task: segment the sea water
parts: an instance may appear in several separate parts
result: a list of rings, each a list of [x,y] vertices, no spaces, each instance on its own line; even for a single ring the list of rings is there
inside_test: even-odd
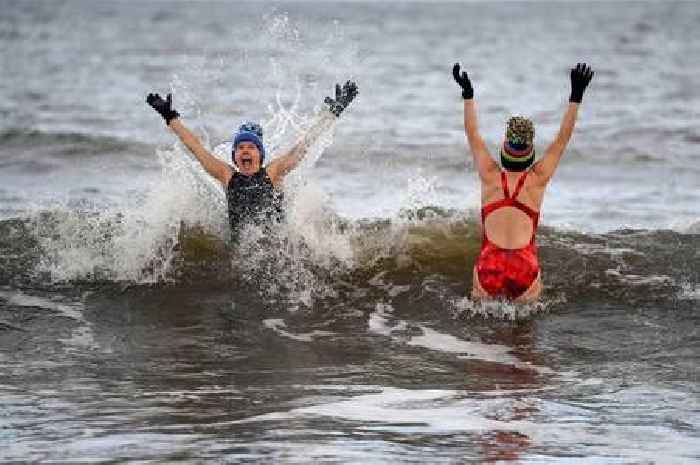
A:
[[[430,463],[682,464],[700,462],[697,312],[700,293],[698,60],[700,8],[692,2],[319,3],[8,1],[0,17],[0,461],[71,463]],[[468,299],[472,267],[480,244],[478,179],[463,135],[461,94],[450,74],[456,60],[469,72],[475,89],[481,132],[495,155],[509,115],[524,115],[534,120],[539,155],[556,134],[568,98],[570,65],[585,60],[597,71],[581,106],[575,133],[544,199],[538,240],[545,290],[539,304],[475,303]],[[224,194],[144,101],[148,92],[170,93],[184,123],[221,159],[228,161],[231,134],[243,119],[261,121],[270,158],[284,154],[304,131],[323,117],[323,98],[347,78],[357,81],[360,95],[311,147],[304,163],[285,181],[288,220],[273,238],[251,229],[237,248],[228,243]]]

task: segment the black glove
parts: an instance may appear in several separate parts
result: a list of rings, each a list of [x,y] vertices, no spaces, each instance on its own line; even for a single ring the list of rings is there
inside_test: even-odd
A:
[[[180,116],[179,113],[171,108],[172,102],[172,95],[169,93],[164,101],[159,94],[155,93],[149,93],[145,101],[157,112],[163,117],[168,126],[171,120]]]
[[[329,111],[337,117],[344,111],[353,99],[357,96],[358,92],[357,85],[351,81],[347,81],[342,87],[338,84],[336,84],[335,95],[335,99],[328,97],[326,97],[323,102],[329,106]]]
[[[590,82],[594,74],[590,67],[584,63],[578,63],[576,67],[571,69],[571,87],[570,102],[581,103],[584,91]]]
[[[462,96],[465,100],[472,99],[474,95],[474,91],[472,85],[466,72],[462,72],[460,75],[460,63],[455,63],[453,67],[453,76],[455,80],[462,88]]]

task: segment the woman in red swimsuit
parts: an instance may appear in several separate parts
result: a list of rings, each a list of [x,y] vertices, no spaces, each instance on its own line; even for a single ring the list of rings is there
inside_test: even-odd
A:
[[[466,72],[460,72],[460,64],[454,64],[453,76],[462,89],[464,101],[464,123],[466,135],[481,182],[482,247],[474,268],[472,297],[479,299],[502,298],[519,302],[528,302],[538,299],[543,289],[535,239],[540,210],[546,187],[557,167],[574,129],[578,110],[584,91],[595,73],[585,64],[580,63],[571,70],[571,91],[569,103],[556,138],[546,149],[542,158],[534,164],[535,152],[533,143],[534,129],[528,118],[514,117],[507,122],[506,136],[500,150],[500,158],[503,169],[492,159],[478,130],[473,88]]]

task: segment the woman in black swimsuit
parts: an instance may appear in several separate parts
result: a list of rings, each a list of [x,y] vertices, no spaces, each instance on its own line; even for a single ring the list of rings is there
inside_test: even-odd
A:
[[[258,123],[245,122],[233,136],[232,153],[233,166],[220,160],[209,152],[192,132],[187,129],[181,121],[179,113],[172,108],[172,98],[169,93],[165,100],[157,94],[150,93],[145,101],[163,117],[169,128],[173,130],[183,143],[199,161],[207,173],[221,182],[226,191],[229,217],[233,237],[237,238],[240,228],[247,224],[268,225],[283,218],[281,187],[284,177],[300,163],[312,143],[328,126],[331,121],[338,117],[356,96],[358,92],[355,82],[347,81],[343,86],[337,85],[335,99],[326,96],[325,102],[328,106],[328,110],[300,139],[289,152],[271,161],[267,166],[263,166],[265,151],[262,128]]]

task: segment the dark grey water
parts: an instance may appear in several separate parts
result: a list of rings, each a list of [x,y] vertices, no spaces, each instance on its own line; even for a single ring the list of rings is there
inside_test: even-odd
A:
[[[78,463],[487,463],[676,464],[700,462],[697,310],[700,297],[698,127],[697,3],[284,3],[10,2],[3,3],[0,23],[0,462]],[[461,130],[461,103],[449,70],[456,59],[472,71],[483,130],[492,148],[498,144],[506,117],[517,112],[534,118],[540,147],[554,136],[568,93],[567,66],[584,59],[598,71],[584,102],[574,138],[545,202],[539,242],[546,289],[539,305],[477,304],[465,299],[479,242],[478,189]],[[361,95],[288,182],[289,219],[276,242],[260,241],[254,230],[237,251],[228,246],[222,193],[178,145],[143,101],[146,92],[171,90],[184,120],[222,157],[232,128],[244,117],[263,120],[271,152],[279,152],[307,125],[336,80],[357,79]]]

